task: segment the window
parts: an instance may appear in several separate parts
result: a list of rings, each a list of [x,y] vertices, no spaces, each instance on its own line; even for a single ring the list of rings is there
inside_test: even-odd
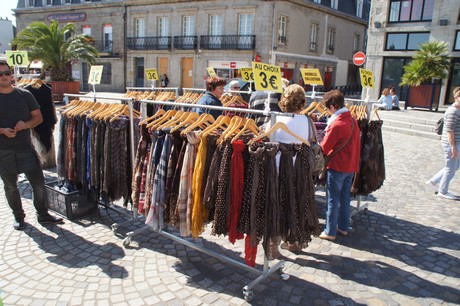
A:
[[[390,0],[389,22],[402,22],[431,21],[433,12],[435,0]]]
[[[239,26],[238,31],[239,35],[252,35],[253,33],[252,25],[253,23],[253,14],[240,14],[239,17]]]
[[[64,3],[67,4],[71,4],[71,0],[65,0]]]
[[[112,50],[112,43],[113,45],[112,36],[112,24],[104,24],[103,27],[103,42],[102,51],[105,52],[111,52]]]
[[[103,67],[101,79],[101,83],[99,84],[108,84],[108,85],[112,84],[112,78],[111,80],[112,74],[112,68],[111,63],[102,63]]]
[[[320,4],[321,2],[321,0],[313,0],[314,3],[316,3]]]
[[[429,32],[423,32],[421,33],[388,33],[387,36],[386,46],[385,50],[395,51],[406,50],[419,50],[419,44],[429,41]]]
[[[353,38],[353,52],[356,52],[360,50],[360,35],[356,34],[355,34]]]
[[[460,31],[457,31],[456,33],[454,46],[453,50],[456,51],[460,51]]]
[[[331,8],[332,8],[337,10],[338,8],[338,0],[331,0]]]
[[[327,42],[327,52],[332,53],[334,52],[335,38],[335,29],[331,28],[328,29]]]
[[[52,0],[46,0],[46,4],[47,6],[51,6],[52,4]]]
[[[159,17],[158,24],[159,28],[158,30],[158,34],[160,37],[164,37],[168,36],[169,32],[169,18],[167,17]]]
[[[315,51],[317,50],[317,45],[318,27],[319,29],[318,24],[314,23],[311,25],[310,40],[310,50]]]
[[[91,26],[89,25],[83,25],[82,28],[82,34],[89,36],[91,36]]]
[[[209,30],[209,34],[212,36],[217,36],[222,35],[222,15],[211,15],[210,18]]]
[[[185,36],[191,36],[195,35],[195,16],[184,16],[183,19],[183,28],[182,35]]]
[[[286,45],[287,39],[287,17],[285,16],[281,16],[279,17],[278,28],[278,43],[282,45]]]
[[[362,18],[363,10],[363,0],[357,0],[356,15],[357,17]]]
[[[33,7],[34,5],[34,0],[26,0],[25,3],[25,7]]]
[[[138,37],[145,37],[145,19],[143,18],[136,18],[135,21],[135,36]]]

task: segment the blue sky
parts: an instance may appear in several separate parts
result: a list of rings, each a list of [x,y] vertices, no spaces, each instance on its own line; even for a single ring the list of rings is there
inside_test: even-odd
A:
[[[16,24],[15,19],[12,14],[14,13],[10,10],[17,7],[17,0],[0,0],[0,17],[5,18],[6,16],[9,20],[13,20],[13,24],[15,25]]]

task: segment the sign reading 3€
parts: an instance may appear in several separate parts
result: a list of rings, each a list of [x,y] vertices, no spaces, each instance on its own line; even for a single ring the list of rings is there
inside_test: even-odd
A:
[[[281,68],[278,66],[271,65],[258,62],[252,62],[252,65],[256,90],[265,91],[277,92],[281,93],[283,92],[281,76]]]

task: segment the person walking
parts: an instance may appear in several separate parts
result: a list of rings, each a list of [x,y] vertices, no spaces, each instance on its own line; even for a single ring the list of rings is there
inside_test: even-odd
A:
[[[335,240],[337,233],[347,237],[350,219],[350,203],[351,199],[350,190],[355,172],[359,170],[360,148],[360,131],[356,121],[351,115],[349,111],[344,105],[344,96],[339,90],[332,90],[324,95],[323,102],[332,115],[329,119],[327,124],[325,137],[321,143],[324,155],[330,157],[327,167],[326,182],[326,222],[324,230],[319,237],[331,241]]]
[[[167,87],[169,83],[169,79],[167,75],[165,74],[163,74],[160,79],[161,81],[161,87]]]
[[[12,76],[11,69],[6,61],[2,60],[0,62],[0,175],[4,185],[5,196],[14,216],[13,228],[17,230],[23,230],[25,226],[25,214],[23,209],[20,195],[17,184],[18,176],[20,173],[24,173],[32,186],[33,196],[33,203],[37,213],[37,219],[40,224],[50,224],[63,223],[63,219],[49,214],[46,202],[46,197],[45,182],[39,159],[32,145],[31,138],[30,129],[35,127],[43,121],[39,105],[31,93],[26,90],[16,88],[11,85]]]
[[[434,175],[431,179],[426,182],[426,185],[438,192],[437,196],[447,199],[454,200],[460,200],[460,198],[448,192],[449,185],[456,172],[459,167],[460,137],[460,87],[456,87],[453,91],[455,102],[446,109],[444,116],[444,123],[441,140],[441,144],[444,152],[445,166]]]

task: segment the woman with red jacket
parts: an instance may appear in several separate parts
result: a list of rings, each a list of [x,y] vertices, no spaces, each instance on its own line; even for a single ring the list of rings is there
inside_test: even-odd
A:
[[[332,90],[324,95],[323,102],[332,115],[329,119],[327,124],[325,137],[321,143],[324,155],[330,157],[327,167],[326,186],[326,224],[324,230],[319,237],[331,241],[335,240],[337,233],[347,237],[350,219],[350,190],[355,172],[357,172],[359,167],[360,147],[360,132],[357,123],[348,110],[344,105],[344,96],[339,90]]]

